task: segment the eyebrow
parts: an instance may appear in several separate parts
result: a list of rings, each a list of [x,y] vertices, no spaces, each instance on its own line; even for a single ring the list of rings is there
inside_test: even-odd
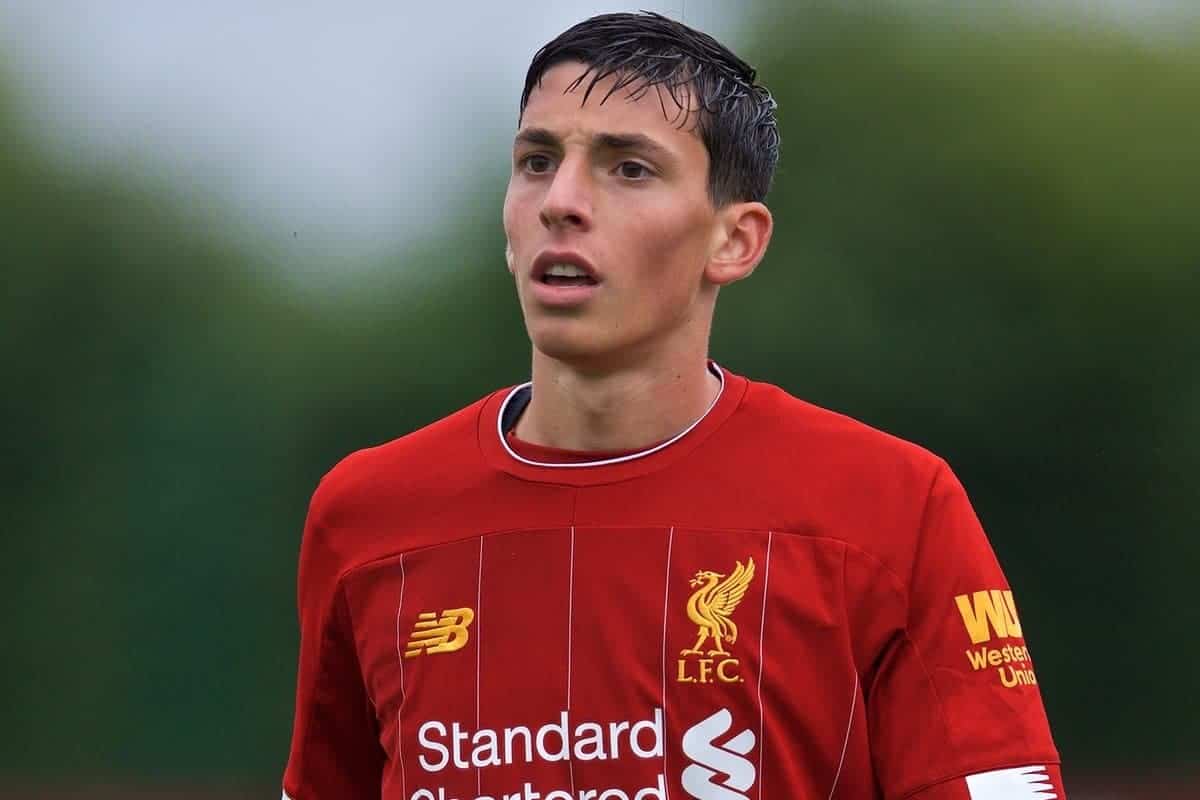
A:
[[[537,145],[551,147],[558,147],[560,144],[558,137],[545,128],[528,128],[518,132],[514,140],[514,146],[522,144]]]
[[[665,147],[646,135],[638,133],[596,133],[591,138],[592,148],[608,150],[634,150],[665,159],[673,158],[671,152]],[[561,148],[561,141],[557,135],[546,128],[526,128],[516,134],[514,145],[524,144],[557,148]]]

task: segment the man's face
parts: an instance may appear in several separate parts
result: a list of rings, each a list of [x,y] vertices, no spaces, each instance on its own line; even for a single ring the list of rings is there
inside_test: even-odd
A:
[[[573,363],[598,366],[646,356],[700,325],[706,334],[715,289],[703,280],[713,243],[717,215],[707,192],[708,154],[690,119],[681,127],[678,108],[668,93],[652,88],[634,101],[623,88],[600,104],[615,77],[597,83],[585,105],[582,101],[590,76],[571,92],[566,90],[587,68],[570,61],[549,69],[531,94],[514,144],[512,172],[504,206],[504,225],[511,251],[509,262],[531,340],[541,353]]]

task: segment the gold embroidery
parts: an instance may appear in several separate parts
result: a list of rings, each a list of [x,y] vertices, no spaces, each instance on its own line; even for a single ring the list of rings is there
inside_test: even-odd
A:
[[[467,644],[469,638],[468,627],[474,619],[474,612],[469,607],[443,610],[440,617],[434,612],[425,612],[420,614],[414,626],[405,654],[406,658],[413,657],[423,652],[431,654],[458,651]]]
[[[688,585],[697,587],[687,602],[687,615],[698,627],[697,640],[692,647],[681,650],[678,662],[678,682],[708,684],[714,681],[726,683],[742,682],[742,678],[737,673],[738,659],[731,657],[724,643],[735,644],[738,637],[738,628],[731,616],[744,596],[755,574],[754,558],[749,558],[745,566],[740,561],[736,562],[734,571],[728,576],[708,570],[699,570]],[[694,674],[689,671],[688,656],[700,656],[695,661],[697,668]],[[708,650],[703,649],[706,642],[710,645]]]

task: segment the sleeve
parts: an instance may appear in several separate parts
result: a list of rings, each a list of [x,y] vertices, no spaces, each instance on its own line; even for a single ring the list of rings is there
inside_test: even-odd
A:
[[[300,644],[294,724],[290,752],[283,779],[283,800],[334,800],[379,797],[385,756],[379,740],[376,718],[361,675],[349,610],[339,579],[344,556],[338,553],[322,523],[323,487],[319,487],[310,506],[301,546],[298,581]]]
[[[961,485],[943,462],[939,462],[921,518],[919,535],[911,560],[911,573],[901,589],[904,597],[902,623],[883,646],[867,689],[866,708],[873,760],[883,795],[890,800],[1052,800],[1065,798],[1057,753],[1051,736],[1037,680],[1013,594]]]

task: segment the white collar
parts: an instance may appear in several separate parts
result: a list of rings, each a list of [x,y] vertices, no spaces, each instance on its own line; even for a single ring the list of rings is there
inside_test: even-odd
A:
[[[607,466],[626,462],[642,458],[663,450],[681,439],[698,426],[717,404],[725,389],[726,383],[723,369],[711,362],[709,368],[720,379],[720,389],[704,413],[684,429],[670,438],[650,448],[615,457],[591,461],[562,463],[537,461],[523,457],[510,446],[503,425],[506,410],[513,399],[523,391],[531,391],[532,383],[527,382],[516,387],[509,392],[498,410],[496,428],[501,444],[511,458],[529,466],[553,468],[574,468]]]

